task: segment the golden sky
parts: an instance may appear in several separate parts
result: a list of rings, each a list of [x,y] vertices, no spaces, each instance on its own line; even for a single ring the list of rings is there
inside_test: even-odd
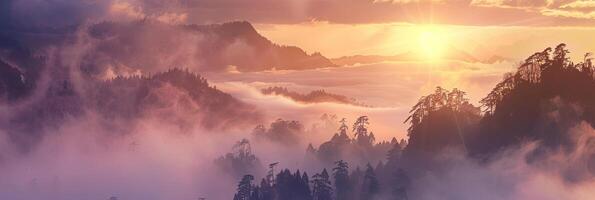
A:
[[[312,21],[321,21],[339,24],[409,23],[466,25],[483,26],[590,26],[595,25],[595,1],[589,0],[118,0],[96,1],[81,1],[79,7],[85,7],[91,4],[98,10],[106,10],[110,12],[119,13],[117,17],[153,17],[162,21],[196,23],[214,23],[237,20],[245,20],[255,23],[278,24],[297,24]],[[33,16],[43,14],[43,10],[36,9],[37,13],[27,14]]]
[[[582,59],[582,55],[595,49],[595,43],[591,42],[595,33],[595,27],[544,27],[522,26],[479,26],[445,25],[412,24],[398,23],[370,24],[335,24],[324,22],[310,22],[298,24],[260,24],[256,26],[259,32],[276,43],[299,46],[309,52],[319,52],[329,57],[338,57],[348,55],[366,55],[370,54],[389,55],[424,50],[431,42],[433,48],[442,48],[446,49],[453,48],[467,52],[479,58],[488,58],[492,56],[499,56],[509,58],[513,61],[520,61],[535,52],[550,46],[554,46],[560,43],[567,43],[574,59]],[[303,37],[305,34],[312,37]]]
[[[191,23],[217,22],[235,20],[246,20],[257,23],[292,24],[305,22],[314,20],[335,23],[348,24],[389,23],[403,22],[410,23],[430,23],[485,26],[483,25],[510,26],[580,26],[595,25],[595,2],[590,0],[183,0],[164,1],[154,0],[113,0],[113,2],[118,3],[121,9],[123,3],[134,10],[134,15],[139,15],[139,11],[153,15],[160,15],[162,19],[175,16],[183,16]]]
[[[153,18],[162,22],[178,24],[190,23],[203,24],[243,20],[256,24],[259,32],[276,43],[299,46],[310,52],[320,52],[329,57],[336,57],[357,54],[373,54],[390,55],[413,51],[425,51],[425,54],[437,54],[453,47],[480,57],[502,56],[518,60],[548,46],[554,46],[562,42],[567,43],[570,49],[576,52],[577,58],[595,47],[588,42],[595,31],[595,0],[589,0],[170,0],[111,0],[100,3],[108,14],[106,18],[115,20]],[[34,13],[45,13],[39,9]]]

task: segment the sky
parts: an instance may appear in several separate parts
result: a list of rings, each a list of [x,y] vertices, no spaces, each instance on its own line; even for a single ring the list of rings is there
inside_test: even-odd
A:
[[[595,32],[595,27],[578,27],[574,26],[562,27],[507,26],[466,26],[460,25],[395,23],[375,24],[334,24],[326,22],[308,22],[299,24],[258,24],[257,28],[261,34],[278,43],[299,46],[310,52],[319,52],[329,57],[339,57],[349,55],[393,55],[423,49],[429,39],[432,43],[432,48],[443,48],[447,49],[454,48],[467,52],[478,58],[488,58],[492,56],[499,56],[508,58],[512,61],[520,61],[535,52],[560,43],[567,43],[572,52],[571,56],[576,59],[582,58],[584,53],[592,51],[595,47],[594,43],[584,42],[590,40]],[[316,35],[316,37],[299,37],[303,35]]]
[[[434,52],[428,53],[436,54],[454,47],[468,52],[477,57],[501,56],[515,60],[521,60],[535,51],[564,42],[577,53],[573,55],[577,59],[594,48],[595,44],[586,43],[595,32],[595,1],[587,0],[175,0],[171,1],[155,0],[125,0],[95,1],[83,1],[80,6],[90,6],[84,4],[101,4],[108,19],[128,19],[153,18],[165,22],[178,24],[185,23],[207,24],[239,20],[248,21],[256,25],[259,32],[276,43],[287,45],[296,45],[310,52],[320,52],[327,57],[338,57],[359,54],[391,55],[412,51],[427,51],[429,45]],[[60,2],[66,0],[54,0]]]
[[[296,45],[310,52],[320,52],[329,57],[337,57],[356,54],[368,54],[391,55],[428,47],[419,40],[431,41],[433,49],[449,49],[451,45],[469,52],[478,57],[489,57],[494,55],[513,58],[519,60],[539,49],[565,42],[577,53],[576,58],[594,48],[595,44],[585,43],[595,31],[595,1],[589,0],[85,0],[81,1],[63,0],[8,0],[0,4],[0,8],[12,10],[14,14],[3,17],[8,23],[32,25],[63,25],[100,20],[112,20],[117,21],[149,18],[172,24],[200,24],[219,23],[238,20],[248,21],[256,25],[259,32],[276,43],[287,45]],[[310,37],[302,37],[306,33]]]
[[[172,1],[150,0],[138,0],[128,1],[116,0],[114,4],[120,7],[129,7],[133,10],[154,13],[167,12],[171,14],[185,15],[190,22],[217,22],[233,20],[247,20],[257,23],[292,24],[310,21],[326,21],[331,23],[350,24],[389,23],[397,22],[468,25],[491,26],[581,26],[593,25],[595,2],[586,0],[256,0],[176,0]],[[127,4],[131,6],[121,6]]]

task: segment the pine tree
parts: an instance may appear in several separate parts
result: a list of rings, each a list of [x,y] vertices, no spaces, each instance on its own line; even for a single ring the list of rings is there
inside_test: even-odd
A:
[[[313,195],[313,200],[331,200],[332,198],[332,188],[331,183],[329,179],[329,176],[326,169],[322,169],[324,170],[319,174],[315,174],[312,181],[313,189],[312,193]]]
[[[337,166],[333,169],[333,173],[335,185],[336,197],[337,200],[348,200],[352,199],[351,197],[352,187],[350,182],[348,169],[348,165],[345,161],[341,160],[336,162],[335,162]]]
[[[263,178],[261,181],[260,186],[261,196],[261,200],[274,200],[275,198],[275,192],[273,188],[273,187],[269,181]]]
[[[398,200],[408,200],[407,190],[408,190],[410,184],[410,180],[405,171],[401,169],[396,169],[398,170],[394,173],[393,178],[391,182],[392,189],[393,199]]]
[[[347,122],[345,118],[344,118],[340,121],[341,125],[339,128],[339,133],[334,136],[332,140],[333,141],[340,144],[347,144],[351,141],[347,133],[349,129],[349,128],[346,124]]]
[[[402,154],[402,150],[401,146],[397,143],[395,143],[392,148],[388,151],[387,156],[387,166],[392,167],[396,167],[399,162],[400,159]]]
[[[379,192],[379,183],[375,173],[371,165],[369,164],[368,163],[364,176],[362,184],[361,194],[360,196],[360,200],[370,200],[374,198]]]
[[[351,186],[353,189],[351,195],[354,197],[359,197],[361,193],[361,187],[363,180],[364,174],[358,165],[355,170],[353,170],[349,177],[350,179]]]
[[[278,200],[279,199],[291,199],[293,191],[292,186],[293,181],[294,177],[287,168],[286,170],[282,170],[279,174],[277,174],[275,187]]]
[[[261,194],[261,190],[258,186],[254,186],[256,187],[253,187],[252,192],[250,196],[249,200],[261,200],[262,192]]]
[[[301,179],[300,184],[301,191],[300,192],[303,200],[312,200],[311,190],[309,184],[310,182],[308,176],[306,172],[304,172]]]
[[[252,184],[252,182],[254,178],[252,175],[245,175],[239,183],[238,186],[236,195],[234,196],[234,200],[250,200],[251,195],[253,187]]]
[[[373,140],[368,134],[368,130],[369,120],[367,116],[360,116],[353,125],[354,139],[355,140],[357,144],[364,146],[368,146],[372,145],[374,141]]]

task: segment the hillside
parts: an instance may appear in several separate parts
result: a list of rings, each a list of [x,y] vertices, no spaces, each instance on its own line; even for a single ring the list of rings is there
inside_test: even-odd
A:
[[[180,67],[196,72],[253,71],[274,70],[298,70],[337,66],[328,59],[319,53],[307,53],[298,47],[275,44],[258,33],[249,22],[242,21],[219,24],[197,25],[171,25],[148,19],[129,22],[102,22],[76,26],[25,28],[10,32],[0,32],[0,57],[1,63],[0,70],[8,70],[0,76],[1,89],[0,98],[6,99],[9,91],[11,101],[26,94],[30,94],[37,85],[37,81],[45,71],[56,71],[47,69],[51,66],[62,68],[72,64],[85,78],[107,80],[119,75],[153,74]],[[13,94],[14,89],[9,89],[7,85],[15,86],[14,70],[9,68],[17,68],[28,86],[19,95]],[[74,63],[68,63],[55,56],[61,53],[75,54],[81,58]],[[85,44],[85,48],[78,48],[80,44]]]
[[[284,46],[276,44],[259,34],[250,23],[244,21],[219,24],[203,25],[171,25],[150,21],[139,21],[128,23],[102,22],[89,27],[90,36],[98,42],[97,46],[91,50],[87,57],[90,63],[87,67],[99,72],[107,66],[121,70],[128,68],[144,71],[160,71],[150,66],[156,63],[162,63],[161,67],[168,67],[183,66],[198,71],[224,71],[228,70],[247,71],[259,71],[276,69],[287,70],[300,70],[336,66],[329,60],[318,53],[309,54],[296,46]]]
[[[0,120],[0,130],[5,129],[13,142],[25,151],[31,148],[42,139],[44,135],[58,128],[70,119],[84,119],[89,116],[101,123],[108,132],[115,134],[126,134],[131,133],[137,123],[147,120],[156,120],[163,124],[169,124],[178,126],[183,130],[191,130],[195,128],[207,130],[227,130],[237,128],[251,127],[261,122],[263,115],[253,106],[245,103],[217,89],[200,76],[181,69],[174,69],[159,73],[150,76],[140,76],[118,77],[108,80],[77,82],[70,79],[51,81],[43,93],[42,98],[30,99],[26,106],[18,106],[11,108],[9,113],[3,114]]]
[[[327,102],[334,103],[346,104],[350,105],[366,107],[370,107],[370,106],[357,101],[356,99],[350,98],[342,95],[330,93],[323,90],[316,90],[306,94],[303,94],[296,92],[291,91],[286,88],[282,87],[269,87],[261,90],[261,93],[268,95],[277,95],[286,97],[293,100],[297,102],[308,104],[317,103],[323,103]]]
[[[577,135],[571,131],[582,123],[595,126],[595,68],[591,61],[590,54],[586,54],[583,61],[575,63],[569,59],[565,43],[553,48],[548,48],[529,57],[519,66],[517,71],[507,74],[481,102],[483,114],[465,98],[465,93],[456,89],[451,92],[438,88],[435,93],[421,98],[419,103],[413,107],[410,118],[406,121],[411,124],[409,131],[409,144],[405,150],[405,156],[413,159],[429,161],[420,155],[433,155],[445,148],[459,148],[483,160],[506,149],[519,147],[530,142],[537,142],[537,148],[529,154],[528,160],[534,160],[557,150],[568,152],[576,151],[582,145],[588,145],[584,148],[591,148],[589,144],[582,144],[578,137],[591,137]]]

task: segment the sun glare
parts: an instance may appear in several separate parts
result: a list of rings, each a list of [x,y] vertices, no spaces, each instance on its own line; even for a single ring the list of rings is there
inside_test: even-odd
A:
[[[423,59],[430,60],[437,60],[443,58],[447,45],[447,38],[444,31],[438,27],[434,26],[424,26],[419,29],[418,34],[418,52],[419,56]]]

